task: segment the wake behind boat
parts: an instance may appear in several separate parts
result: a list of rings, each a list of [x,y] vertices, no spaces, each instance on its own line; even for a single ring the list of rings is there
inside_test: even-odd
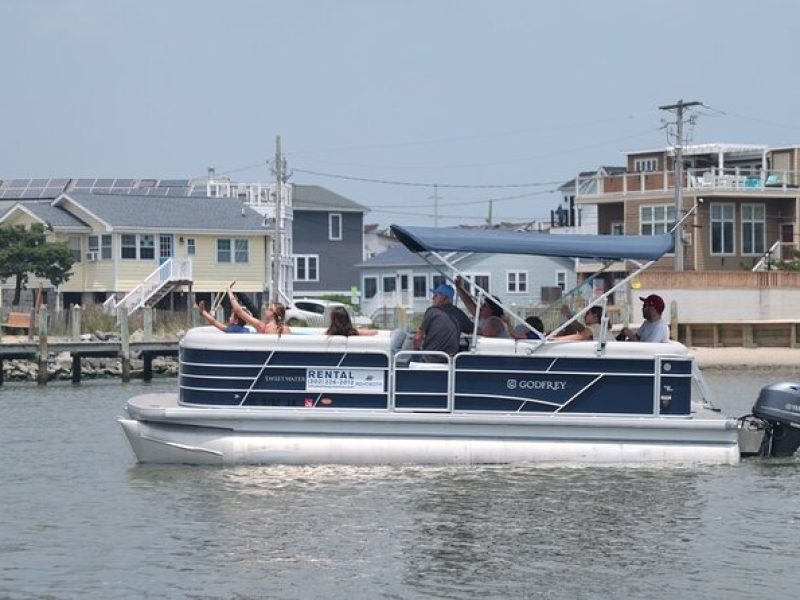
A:
[[[772,453],[792,453],[800,443],[800,431],[790,426],[793,413],[800,423],[800,391],[784,389],[765,392],[764,404],[795,405],[777,415],[761,415],[743,421],[723,416],[711,406],[708,390],[686,347],[679,343],[606,342],[607,324],[604,320],[600,339],[594,341],[520,340],[471,336],[468,349],[451,357],[443,353],[411,351],[406,331],[384,331],[375,336],[326,336],[322,330],[307,330],[305,335],[228,335],[208,327],[191,329],[181,342],[179,393],[140,395],[128,401],[127,414],[120,422],[140,463],[242,464],[315,464],[478,463],[619,464],[642,463],[733,464],[739,461],[741,425],[764,438]],[[396,237],[414,252],[433,254],[446,263],[440,252],[459,251],[537,254],[605,259],[636,258],[650,261],[639,272],[671,249],[671,236],[556,236],[526,233],[462,231],[392,226]],[[424,362],[425,355],[436,354],[441,362]],[[625,280],[597,300],[601,302]]]

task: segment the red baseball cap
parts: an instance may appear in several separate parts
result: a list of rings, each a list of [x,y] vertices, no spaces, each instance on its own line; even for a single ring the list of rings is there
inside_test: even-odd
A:
[[[663,313],[665,308],[665,302],[660,296],[655,294],[652,294],[646,297],[640,297],[644,304],[653,306],[659,313]]]

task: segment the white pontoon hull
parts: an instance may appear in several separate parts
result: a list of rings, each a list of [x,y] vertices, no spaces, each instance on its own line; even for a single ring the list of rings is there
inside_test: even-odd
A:
[[[535,463],[552,464],[736,464],[739,460],[735,422],[698,407],[705,414],[684,418],[496,414],[388,413],[377,411],[343,411],[294,408],[200,408],[180,406],[176,395],[158,394],[135,397],[128,404],[129,418],[119,419],[138,460],[145,463],[232,464],[469,464]]]

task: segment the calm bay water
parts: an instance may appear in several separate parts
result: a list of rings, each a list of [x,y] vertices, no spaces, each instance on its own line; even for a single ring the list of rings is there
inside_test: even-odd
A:
[[[746,461],[737,467],[604,469],[508,467],[277,467],[218,468],[138,466],[114,418],[121,414],[126,397],[145,391],[173,391],[175,379],[148,385],[114,381],[48,385],[44,390],[30,384],[7,384],[0,388],[0,598],[475,598],[757,598],[800,594],[800,460]],[[800,378],[798,370],[706,371],[723,411],[737,416],[748,412],[762,384]]]

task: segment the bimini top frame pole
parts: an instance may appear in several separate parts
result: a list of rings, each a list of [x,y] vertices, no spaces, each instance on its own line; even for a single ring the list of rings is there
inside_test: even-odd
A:
[[[441,252],[453,252],[519,254],[595,259],[603,261],[632,260],[646,260],[646,264],[639,264],[636,270],[575,314],[547,336],[548,340],[581,317],[593,306],[606,303],[608,297],[673,249],[675,239],[673,231],[698,209],[696,202],[668,233],[654,236],[623,236],[571,234],[557,235],[537,233],[488,230],[470,230],[391,226],[392,231],[396,238],[410,250],[421,255],[425,253],[432,255],[453,272],[461,274],[459,270],[443,256]],[[494,298],[488,292],[473,282],[481,294]],[[422,256],[430,265],[435,266],[426,256]],[[510,315],[514,313],[498,302]]]

